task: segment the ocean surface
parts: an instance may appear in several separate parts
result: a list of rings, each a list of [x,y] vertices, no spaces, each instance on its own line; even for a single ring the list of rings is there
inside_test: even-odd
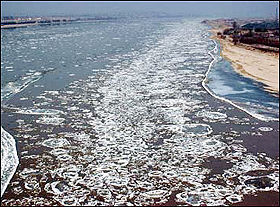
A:
[[[241,201],[244,195],[264,191],[279,191],[279,159],[264,152],[253,153],[242,144],[242,135],[264,137],[270,133],[279,134],[279,126],[268,121],[279,120],[279,99],[265,92],[259,84],[235,73],[230,64],[219,56],[220,45],[210,39],[209,27],[201,23],[202,19],[188,18],[171,18],[134,18],[22,28],[1,31],[1,205],[147,205],[168,203],[196,205],[228,205]],[[259,187],[260,180],[266,183]]]

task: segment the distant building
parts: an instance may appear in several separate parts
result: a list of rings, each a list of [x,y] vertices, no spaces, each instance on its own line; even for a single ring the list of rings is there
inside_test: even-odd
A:
[[[239,43],[237,42],[248,44],[255,44],[272,47],[277,48],[279,48],[279,22],[277,21],[272,20],[268,21],[264,21],[252,22],[245,24],[240,27],[239,28],[235,20],[232,24],[232,28],[228,28],[223,31],[223,35],[229,35],[234,43],[235,44]]]

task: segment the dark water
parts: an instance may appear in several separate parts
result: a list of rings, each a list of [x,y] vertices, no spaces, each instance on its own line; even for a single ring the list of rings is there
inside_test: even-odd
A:
[[[15,166],[7,157],[11,152],[2,148],[2,143],[8,143],[11,139],[3,129],[1,139],[1,187],[9,183],[0,203],[6,205],[149,205],[153,204],[162,205],[171,201],[176,204],[206,205],[225,205],[241,201],[244,195],[262,191],[279,191],[279,160],[263,152],[252,153],[243,143],[242,137],[245,135],[253,137],[280,133],[277,124],[262,122],[241,111],[237,113],[234,107],[210,96],[201,84],[212,60],[208,53],[216,46],[209,38],[208,28],[198,19],[158,18],[153,19],[140,19],[120,20],[38,27],[23,28],[1,32],[1,71],[2,125],[16,140],[19,159],[19,164],[13,178],[9,181],[13,173],[10,169],[5,171],[10,177],[3,177],[2,164],[15,170]],[[253,185],[252,179],[259,179],[260,175],[249,173],[253,171],[265,171],[266,186]]]

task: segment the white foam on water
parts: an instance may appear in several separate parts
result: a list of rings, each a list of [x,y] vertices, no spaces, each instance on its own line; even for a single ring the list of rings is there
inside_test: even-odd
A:
[[[1,127],[1,198],[6,189],[16,170],[17,166],[19,162],[18,155],[17,157],[16,144],[14,138],[7,132]]]

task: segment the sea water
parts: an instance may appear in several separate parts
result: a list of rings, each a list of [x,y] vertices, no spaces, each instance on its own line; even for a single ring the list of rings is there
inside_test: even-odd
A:
[[[223,100],[225,100],[233,104],[237,107],[243,110],[249,114],[259,119],[267,121],[271,120],[278,121],[279,119],[279,97],[276,97],[262,89],[263,84],[242,76],[234,71],[230,63],[222,58],[220,56],[221,47],[219,43],[215,42],[215,47],[210,53],[213,58],[213,63],[209,68],[209,72],[206,79],[207,81],[207,86],[215,96]]]
[[[266,191],[279,189],[279,161],[263,154],[253,155],[242,144],[231,141],[242,133],[233,131],[214,130],[212,124],[248,125],[255,120],[248,114],[240,118],[230,115],[231,108],[222,103],[219,98],[225,96],[226,100],[232,100],[238,93],[250,95],[250,102],[254,101],[254,93],[263,93],[261,87],[250,88],[248,80],[236,75],[229,64],[224,61],[225,71],[233,75],[219,75],[222,70],[218,63],[213,64],[213,55],[208,55],[216,46],[209,37],[208,27],[200,23],[202,19],[166,18],[131,18],[104,21],[58,25],[42,27],[38,26],[1,31],[1,106],[6,115],[16,123],[17,128],[13,130],[20,149],[20,163],[10,190],[12,197],[1,201],[6,204],[71,205],[145,205],[166,203],[173,193],[176,202],[191,205],[223,205],[239,202],[245,194],[253,193],[259,190],[255,185],[247,185],[250,180],[260,178],[246,173],[253,171],[269,169],[266,177],[269,181]],[[1,168],[8,169],[9,178],[2,179],[1,170],[1,185],[7,185],[17,166],[15,144],[1,146]],[[203,165],[210,156],[231,164],[221,174],[211,175],[211,170]],[[261,112],[269,102],[273,112],[277,102],[274,98],[259,103],[255,106]],[[233,106],[248,108],[247,100],[241,98],[232,101]],[[217,97],[218,107],[211,106],[208,92]],[[1,128],[1,141],[7,139],[14,140]],[[4,153],[15,158],[8,161],[2,159],[2,148]],[[261,117],[276,117],[277,113],[268,113],[264,112]],[[232,76],[236,78],[238,85],[229,84]],[[1,122],[4,127],[8,127],[8,123]],[[204,83],[207,77],[210,83]],[[235,183],[233,177],[238,179]]]

